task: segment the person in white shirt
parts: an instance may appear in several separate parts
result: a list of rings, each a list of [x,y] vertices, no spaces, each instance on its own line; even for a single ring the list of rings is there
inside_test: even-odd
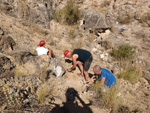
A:
[[[52,50],[48,48],[49,49],[45,48],[45,41],[43,40],[41,40],[37,46],[40,46],[36,48],[36,49],[38,56],[43,55],[47,55],[51,58],[54,57],[54,54]]]

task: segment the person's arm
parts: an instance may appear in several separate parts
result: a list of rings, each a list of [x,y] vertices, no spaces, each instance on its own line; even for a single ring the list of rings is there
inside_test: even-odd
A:
[[[86,82],[93,82],[95,77],[96,77],[94,73],[93,76]]]
[[[105,80],[104,76],[101,80],[100,85],[101,86],[103,86],[105,81]]]
[[[68,70],[69,72],[76,68],[76,64],[78,64],[76,62],[78,61],[76,61],[78,57],[79,56],[75,54],[75,55],[72,56],[73,66],[69,69]]]

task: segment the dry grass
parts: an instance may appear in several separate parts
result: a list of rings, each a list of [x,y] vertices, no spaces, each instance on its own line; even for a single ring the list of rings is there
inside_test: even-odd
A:
[[[102,88],[99,87],[100,81],[97,81],[95,85],[94,86],[94,90],[96,90],[98,95],[98,99],[102,100],[104,103],[104,107],[109,108],[113,109],[111,110],[116,110],[121,104],[122,99],[117,97],[117,95],[119,91],[118,87],[120,83],[118,81],[116,85],[111,87],[112,88],[109,88],[105,86],[101,87]]]
[[[89,42],[93,42],[95,38],[95,35],[91,35],[93,34],[89,35],[88,34],[87,38]]]
[[[84,47],[84,44],[83,39],[78,39],[78,40],[73,42],[72,45],[72,49],[75,49]]]
[[[119,23],[126,24],[130,23],[133,18],[133,14],[120,11],[118,19]]]
[[[134,66],[130,65],[132,64],[128,62],[124,63],[123,63],[121,67],[122,67],[121,70],[121,71],[118,75],[117,74],[118,78],[122,78],[126,80],[127,80],[132,83],[136,83],[140,78],[142,75],[142,70],[138,65],[138,64]]]
[[[141,18],[138,20],[142,23],[146,23],[150,25],[150,12],[149,11],[147,12],[142,14],[139,18]]]
[[[53,89],[51,89],[47,83],[45,83],[39,87],[38,88],[36,92],[36,94],[38,98],[39,101],[42,102],[43,102],[48,95],[51,95],[51,93]]]
[[[76,30],[77,29],[73,28],[69,30],[68,35],[69,41],[71,38],[71,40],[75,38],[76,36]]]
[[[138,39],[148,39],[149,38],[149,34],[144,31],[145,30],[139,30],[141,31],[133,32],[133,33],[136,37]]]
[[[103,8],[109,6],[111,1],[109,0],[103,0],[103,1],[100,6]]]
[[[38,25],[39,24],[32,23],[26,20],[25,19],[22,23],[22,25],[26,27],[26,29],[25,29],[28,33],[33,34],[33,33],[37,33],[41,35],[44,35],[45,36],[49,34],[48,31],[43,29],[42,26]],[[29,28],[31,29],[28,29]]]
[[[54,12],[53,16],[55,20],[56,20],[61,23],[63,23],[61,22],[65,23],[69,25],[73,25],[77,23],[80,19],[82,16],[82,14],[80,10],[79,11],[79,6],[76,4],[74,0],[71,0],[67,1],[67,2],[66,6],[62,9]]]
[[[25,71],[22,71],[18,69],[14,69],[14,74],[17,76],[25,76],[29,74]]]
[[[113,48],[113,46],[111,42],[107,40],[105,40],[101,42],[101,46],[105,48],[106,50],[109,49]]]

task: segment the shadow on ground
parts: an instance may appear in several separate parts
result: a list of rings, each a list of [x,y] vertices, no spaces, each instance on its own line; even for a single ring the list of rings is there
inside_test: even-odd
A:
[[[92,104],[91,103],[87,104],[85,104],[83,100],[79,97],[78,92],[73,88],[68,88],[66,92],[66,102],[64,102],[62,107],[60,107],[60,105],[55,104],[55,107],[48,113],[93,113],[91,109],[88,107]],[[79,106],[77,101],[75,100],[78,100],[82,105],[83,106]]]

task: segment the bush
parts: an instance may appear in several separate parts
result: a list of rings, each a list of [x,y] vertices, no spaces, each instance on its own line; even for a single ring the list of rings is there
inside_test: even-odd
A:
[[[130,66],[132,65],[128,63],[126,64],[125,64],[121,70],[121,71],[118,75],[117,74],[118,78],[122,78],[126,80],[127,80],[132,83],[136,83],[140,78],[142,74],[142,71],[140,67],[136,65],[137,66]]]
[[[126,24],[130,23],[133,18],[133,16],[132,12],[126,13],[128,12],[121,11],[120,10],[118,19],[119,23]]]
[[[71,39],[69,38],[74,39],[76,36],[76,30],[74,29],[70,29],[69,33],[68,34],[68,38]]]
[[[38,98],[39,101],[42,102],[43,102],[48,95],[50,95],[53,89],[50,89],[50,86],[46,83],[44,84],[39,87],[38,88],[36,92],[36,94]]]
[[[105,7],[109,6],[111,2],[110,0],[104,0],[101,4],[102,9],[104,7]]]
[[[79,6],[74,4],[76,3],[72,0],[69,0],[64,8],[58,11],[55,11],[54,16],[53,15],[54,19],[55,19],[59,22],[64,22],[69,25],[71,25],[76,24],[79,19],[80,19],[82,15],[81,16],[81,11],[79,10]]]
[[[72,49],[75,49],[83,47],[84,45],[83,39],[78,39],[78,40],[73,42],[72,47]]]
[[[111,55],[118,60],[122,59],[126,59],[125,60],[133,58],[134,54],[135,54],[135,50],[133,49],[136,48],[127,44],[125,44],[121,45],[118,49],[114,49],[111,51]]]
[[[94,35],[88,35],[87,38],[90,43],[94,41],[95,37]]]
[[[100,81],[97,81],[95,85],[94,86],[94,91],[95,89],[98,95],[98,99],[102,100],[101,104],[102,103],[105,103],[102,105],[108,108],[111,108],[112,110],[116,110],[119,106],[121,103],[121,99],[118,98],[117,95],[119,91],[118,92],[118,87],[119,83],[118,83],[114,86],[113,86],[110,88],[104,86],[100,87],[99,88]]]
[[[139,22],[144,23],[150,24],[150,12],[147,12],[143,14],[140,16]]]

